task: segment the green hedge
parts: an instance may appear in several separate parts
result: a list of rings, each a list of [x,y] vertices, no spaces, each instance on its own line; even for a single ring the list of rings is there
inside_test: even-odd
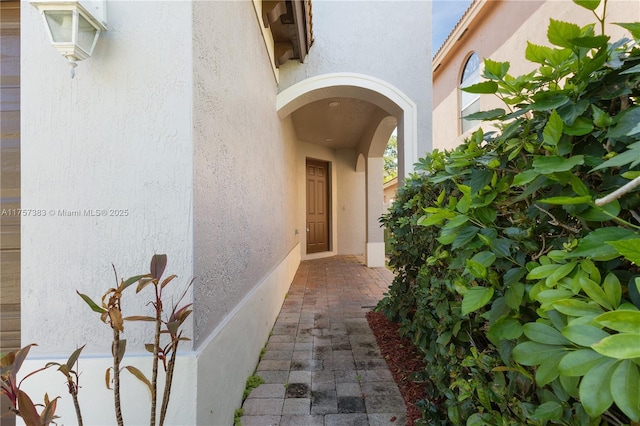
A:
[[[390,264],[397,276],[378,309],[401,324],[401,330],[424,352],[427,366],[417,379],[425,381],[429,396],[422,406],[424,424],[532,424],[628,424],[640,421],[640,261],[640,192],[629,185],[640,175],[640,24],[618,24],[628,30],[631,38],[611,42],[606,35],[596,35],[596,24],[584,27],[552,19],[547,32],[552,48],[529,43],[525,56],[540,66],[535,72],[514,78],[508,74],[509,63],[484,60],[484,81],[465,90],[500,96],[507,108],[477,113],[469,118],[492,121],[499,131],[479,131],[452,152],[433,151],[417,165],[418,171],[399,190],[395,203],[381,221],[390,233]],[[609,201],[601,198],[624,186],[627,192]],[[600,1],[573,1],[595,11]],[[603,25],[604,19],[593,13]]]

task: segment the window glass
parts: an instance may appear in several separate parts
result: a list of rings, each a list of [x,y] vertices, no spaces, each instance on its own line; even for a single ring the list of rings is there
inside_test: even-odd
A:
[[[475,120],[471,121],[464,118],[466,116],[480,111],[480,98],[479,94],[468,93],[460,90],[461,125],[461,129],[463,133],[478,125],[479,121]],[[478,55],[475,52],[470,55],[465,64],[461,77],[460,88],[463,88],[480,82],[480,60]]]

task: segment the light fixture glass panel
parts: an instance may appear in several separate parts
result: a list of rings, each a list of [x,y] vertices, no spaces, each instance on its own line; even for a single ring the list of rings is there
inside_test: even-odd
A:
[[[73,19],[73,12],[70,10],[47,10],[44,12],[53,42],[66,42],[68,43],[72,41]]]
[[[78,40],[77,42],[80,48],[84,49],[88,54],[92,54],[91,50],[93,46],[94,40],[96,36],[97,30],[81,13],[78,16],[79,22],[78,20],[79,25]]]

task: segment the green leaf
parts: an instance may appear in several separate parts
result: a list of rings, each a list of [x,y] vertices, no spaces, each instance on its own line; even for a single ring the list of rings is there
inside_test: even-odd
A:
[[[582,116],[584,112],[588,109],[590,104],[587,99],[582,99],[577,102],[570,102],[566,104],[562,107],[557,110],[564,123],[568,126],[573,126],[576,120]],[[590,122],[589,118],[581,117],[584,119]]]
[[[579,278],[579,282],[582,289],[590,298],[601,306],[607,309],[614,309],[601,286],[592,280],[583,276]]]
[[[565,356],[565,352],[559,352],[551,355],[540,364],[537,369],[535,374],[536,384],[541,387],[546,385],[550,383],[558,377],[559,373],[558,365],[561,359]]]
[[[588,195],[584,196],[575,197],[563,196],[559,196],[551,197],[539,200],[538,201],[539,203],[543,203],[555,205],[571,205],[584,204],[589,203],[592,199],[592,197]]]
[[[537,92],[533,97],[534,103],[530,104],[529,108],[534,111],[550,111],[561,107],[569,102],[570,102],[570,98],[565,95],[557,93],[551,92]]]
[[[535,295],[531,295],[529,296],[543,304],[549,304],[561,300],[571,298],[574,294],[570,290],[564,289],[553,289],[549,290],[545,290],[541,291]]]
[[[640,106],[635,106],[622,111],[616,118],[616,124],[609,129],[607,136],[611,138],[618,139],[624,136],[632,136],[640,132],[640,126],[637,125],[640,121]]]
[[[621,302],[621,295],[622,291],[620,283],[616,275],[610,272],[605,278],[603,285],[603,289],[607,298],[612,306],[617,309]]]
[[[564,124],[559,114],[553,109],[546,124],[543,131],[543,139],[545,143],[552,146],[556,146],[562,136]]]
[[[600,342],[591,346],[597,352],[608,357],[618,359],[631,359],[640,357],[640,334],[619,333],[619,334],[612,335],[600,341]]]
[[[501,108],[498,108],[486,111],[482,111],[463,116],[467,120],[494,120],[498,119],[506,114],[505,110]]]
[[[490,328],[488,333],[493,336],[498,338],[507,340],[519,338],[523,332],[522,326],[519,321],[513,318],[506,317],[502,317],[493,324]]]
[[[571,324],[563,328],[562,335],[577,345],[582,346],[589,347],[594,344],[609,336],[609,334],[599,328],[586,324]]]
[[[523,333],[532,341],[549,345],[565,345],[570,343],[558,330],[548,325],[537,322],[532,323],[528,323],[523,326]]]
[[[534,159],[533,166],[536,171],[541,174],[549,174],[567,171],[571,171],[576,166],[584,164],[584,157],[581,155],[576,155],[569,158],[566,158],[558,156],[539,156]]]
[[[527,341],[519,344],[514,348],[512,354],[515,361],[523,365],[530,366],[540,365],[542,363],[551,356],[565,352],[565,348],[555,345],[547,345],[536,342]]]
[[[572,123],[574,124],[564,126],[563,132],[568,135],[575,136],[581,136],[589,134],[593,131],[594,127],[592,121],[585,117],[579,117]]]
[[[577,213],[576,215],[581,218],[590,221],[599,222],[611,220],[613,218],[618,216],[621,210],[620,204],[618,200],[615,200],[602,206],[593,206],[584,212]]]
[[[606,112],[594,105],[591,105],[593,117],[593,121],[595,125],[601,128],[605,128],[611,125],[612,119],[607,112]]]
[[[458,188],[463,195],[458,201],[455,207],[456,210],[461,213],[467,213],[470,207],[471,201],[471,188],[467,185],[457,184]]]
[[[456,249],[464,246],[470,242],[476,235],[480,229],[475,226],[468,226],[460,231],[457,235],[455,239],[452,244],[452,249]]]
[[[460,89],[466,93],[482,94],[495,94],[498,90],[498,84],[493,81],[486,81],[478,83]]]
[[[615,360],[609,360],[596,366],[586,373],[580,384],[579,391],[580,400],[587,413],[592,417],[598,417],[612,405],[613,399],[610,386],[611,380],[616,362]]]
[[[512,186],[518,187],[519,186],[523,186],[529,183],[539,176],[540,172],[534,169],[529,169],[525,171],[520,173],[515,176],[513,181]]]
[[[638,365],[628,359],[621,362],[612,375],[611,384],[611,393],[614,401],[620,410],[632,420],[636,422],[640,420],[640,393],[639,391],[640,375],[638,371]]]
[[[509,287],[519,283],[519,282],[526,274],[526,268],[522,267],[515,267],[517,268],[512,268],[505,273],[503,277],[504,286]]]
[[[139,275],[131,277],[124,281],[122,285],[124,289],[136,282],[140,281],[143,278],[148,276],[146,275]]]
[[[478,262],[471,259],[466,259],[466,268],[475,278],[480,279],[486,279],[487,275],[487,268]]]
[[[526,59],[535,63],[544,64],[547,62],[547,58],[551,57],[552,48],[545,46],[536,45],[530,42],[527,42],[527,46],[525,52],[525,57]]]
[[[571,299],[566,299],[551,303],[552,305],[557,311],[566,315],[577,317],[587,316],[600,314],[604,311],[597,305],[593,303],[589,303],[577,300]]]
[[[605,362],[607,359],[591,349],[580,349],[569,353],[559,362],[558,366],[561,376],[577,377],[583,376],[595,366]]]
[[[615,23],[615,25],[617,25],[626,29],[631,32],[632,36],[637,40],[640,40],[640,23],[636,22],[634,23]]]
[[[461,314],[466,315],[479,309],[487,304],[492,298],[495,290],[491,287],[471,287],[465,294],[461,304]]]
[[[563,410],[562,405],[555,401],[548,401],[538,406],[532,414],[532,418],[539,421],[560,420],[562,416]]]
[[[494,172],[490,170],[482,169],[473,169],[469,178],[470,194],[473,195],[478,193],[482,189],[486,186],[490,184],[494,174]]]
[[[506,291],[505,296],[505,300],[508,306],[513,309],[517,309],[521,304],[523,299],[524,293],[524,285],[518,282],[509,286]]]
[[[106,313],[107,311],[99,306],[88,296],[84,294],[80,293],[76,290],[77,294],[87,303],[94,312],[101,313]]]
[[[585,257],[595,261],[605,261],[613,259],[620,255],[614,247],[606,243],[612,241],[617,241],[632,238],[636,238],[638,234],[632,230],[620,227],[608,227],[596,229],[580,240],[576,249],[567,254],[567,258]]]
[[[612,246],[623,256],[628,260],[636,264],[636,265],[640,265],[640,237],[635,239],[629,239],[621,241],[609,241],[606,243]]]
[[[597,8],[600,4],[601,0],[573,0],[574,3],[587,9],[593,11],[597,9]]]
[[[497,212],[496,208],[486,207],[475,208],[474,214],[476,218],[480,221],[485,224],[490,224],[494,223],[497,217]],[[492,247],[493,249],[493,244]]]
[[[563,265],[557,264],[550,264],[548,265],[543,265],[536,267],[530,271],[526,277],[529,280],[533,280],[537,279],[546,278],[551,275],[551,274]]]
[[[447,224],[443,227],[443,229],[456,228],[460,226],[469,221],[469,219],[467,216],[459,214],[452,218],[448,220]]]
[[[606,168],[615,168],[624,166],[630,163],[632,168],[640,162],[640,142],[636,142],[627,146],[627,150],[614,156],[595,167],[590,171],[592,172]]]
[[[604,35],[597,36],[586,36],[575,38],[570,41],[576,46],[586,48],[595,49],[600,48],[605,46],[609,40],[609,37]]]
[[[487,58],[484,61],[484,65],[483,76],[490,79],[501,80],[506,76],[510,66],[509,62],[497,62]]]
[[[551,18],[547,33],[549,42],[557,46],[568,48],[573,48],[574,44],[572,40],[581,36],[581,31],[579,26],[575,24],[559,21]]]
[[[438,209],[437,213],[433,213],[422,217],[418,220],[418,225],[423,226],[427,226],[438,225],[442,223],[446,219],[450,219],[457,215],[456,213],[447,209]]]
[[[547,287],[551,287],[555,285],[559,281],[566,276],[568,276],[575,268],[577,264],[576,262],[570,262],[562,265],[550,274],[546,279],[545,284]]]
[[[616,310],[614,311],[610,311],[598,316],[593,320],[597,323],[603,326],[619,332],[637,334],[640,341],[640,311],[624,310]]]
[[[84,349],[85,345],[83,345],[83,346],[77,349],[71,354],[66,363],[66,366],[71,370],[75,364],[82,350]]]
[[[497,256],[493,253],[489,251],[482,251],[484,252],[480,252],[473,256],[471,260],[475,261],[487,268],[492,265],[495,261]]]

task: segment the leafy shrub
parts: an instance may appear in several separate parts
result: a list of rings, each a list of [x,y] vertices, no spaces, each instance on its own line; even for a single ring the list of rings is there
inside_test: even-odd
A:
[[[430,424],[567,424],[621,424],[640,421],[640,297],[638,293],[640,278],[640,194],[636,188],[640,180],[640,24],[621,24],[634,38],[611,42],[606,35],[595,35],[595,25],[584,26],[551,20],[547,34],[552,47],[528,44],[525,58],[540,65],[536,71],[518,78],[508,75],[509,63],[484,60],[483,81],[466,89],[471,92],[498,95],[507,107],[475,114],[468,118],[490,121],[498,131],[478,131],[452,152],[432,152],[416,166],[423,173],[411,176],[382,222],[391,232],[390,264],[397,274],[379,310],[401,323],[401,329],[425,354],[427,366],[423,374],[431,397],[423,403],[424,419]],[[595,11],[601,1],[573,1]],[[596,15],[603,29],[605,19]]]

